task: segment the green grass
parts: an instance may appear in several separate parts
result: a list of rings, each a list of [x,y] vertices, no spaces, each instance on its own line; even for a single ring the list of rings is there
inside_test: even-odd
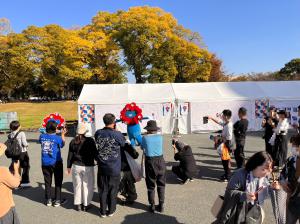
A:
[[[78,120],[77,111],[77,102],[71,101],[63,101],[61,102],[38,103],[31,103],[27,102],[15,103],[0,104],[0,112],[17,112],[20,123],[23,128],[37,128],[41,127],[41,123],[46,115],[57,112],[61,114],[66,120]]]

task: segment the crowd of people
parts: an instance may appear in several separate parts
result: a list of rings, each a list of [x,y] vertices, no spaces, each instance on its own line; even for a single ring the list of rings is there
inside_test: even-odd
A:
[[[254,220],[258,223],[263,223],[263,211],[262,206],[265,199],[271,197],[275,219],[277,224],[295,224],[300,218],[300,122],[293,125],[298,133],[290,138],[290,158],[289,156],[288,138],[289,124],[286,111],[270,107],[269,115],[264,118],[262,124],[264,131],[265,150],[256,153],[246,160],[244,150],[248,125],[247,110],[242,106],[238,111],[239,120],[233,124],[231,120],[232,112],[227,109],[223,111],[220,120],[209,115],[206,118],[222,126],[221,134],[212,137],[216,149],[219,154],[224,173],[219,179],[224,182],[228,182],[221,208],[216,217],[215,223],[253,223],[248,220]],[[74,195],[74,209],[78,211],[86,211],[90,209],[94,191],[94,183],[97,183],[100,203],[99,214],[100,218],[111,217],[116,213],[118,193],[123,197],[124,204],[132,204],[138,197],[135,187],[135,183],[145,177],[150,212],[164,213],[165,204],[166,164],[164,158],[163,137],[155,120],[149,120],[140,144],[141,152],[127,140],[121,132],[116,129],[116,118],[113,114],[109,113],[103,116],[104,128],[97,130],[93,136],[86,124],[79,124],[76,136],[69,144],[66,173],[72,176]],[[18,121],[13,121],[10,125],[11,132],[8,136],[7,144],[0,144],[0,155],[4,154],[12,160],[10,168],[0,167],[0,224],[19,223],[12,196],[12,189],[19,187],[30,187],[30,161],[27,151],[28,144],[24,133]],[[61,150],[65,145],[66,128],[58,129],[57,124],[54,120],[49,120],[46,125],[46,133],[40,134],[39,141],[41,148],[41,169],[43,174],[45,186],[45,205],[58,207],[65,203],[66,199],[62,197],[62,187],[64,172]],[[173,137],[171,144],[174,151],[174,160],[180,162],[172,167],[172,171],[183,184],[193,181],[198,172],[192,149],[189,145]],[[231,154],[235,158],[237,170],[232,174],[232,165]],[[98,165],[97,181],[95,181],[94,166]],[[142,154],[142,166],[135,161]],[[52,196],[51,187],[54,178],[55,192]],[[159,202],[156,203],[155,191]],[[300,117],[300,105],[298,109]],[[145,170],[143,174],[143,165]]]

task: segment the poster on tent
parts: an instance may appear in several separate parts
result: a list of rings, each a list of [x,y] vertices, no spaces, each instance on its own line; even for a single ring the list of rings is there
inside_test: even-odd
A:
[[[267,99],[259,99],[255,100],[255,117],[258,118],[265,118],[263,117],[267,116],[269,107],[269,100]]]
[[[298,107],[300,104],[300,100],[284,100],[286,101],[281,100],[279,101],[270,101],[270,105],[274,105],[277,109],[281,109],[286,111],[288,115],[288,120],[291,125],[296,124],[300,117],[298,115]]]
[[[166,117],[170,116],[173,112],[173,108],[174,108],[172,103],[170,102],[166,103],[163,103],[162,106],[162,116]]]
[[[183,102],[185,103],[179,103],[178,106],[178,115],[181,116],[187,116],[189,113],[189,103],[187,102]]]
[[[249,122],[248,130],[259,130],[261,123],[255,121],[255,114],[254,101],[234,100],[236,101],[222,101],[200,102],[191,102],[191,132],[208,132],[220,130],[223,128],[219,125],[212,121],[210,121],[206,124],[203,124],[203,116],[211,116],[221,121],[220,115],[224,109],[228,109],[232,111],[232,123],[236,122],[239,118],[238,117],[238,111],[240,107],[245,107],[247,110],[247,114]]]
[[[82,123],[88,123],[93,124],[95,120],[95,112],[94,105],[88,104],[82,104],[84,105],[79,105],[79,109],[80,121]]]

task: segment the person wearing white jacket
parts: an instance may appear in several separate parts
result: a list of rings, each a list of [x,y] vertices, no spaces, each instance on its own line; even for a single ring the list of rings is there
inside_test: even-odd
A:
[[[287,114],[285,110],[280,110],[278,113],[279,118],[279,122],[277,126],[274,130],[275,135],[276,133],[274,148],[275,159],[274,164],[276,166],[282,167],[285,163],[287,158],[288,144],[288,138],[287,136],[289,127],[289,123],[287,118]]]

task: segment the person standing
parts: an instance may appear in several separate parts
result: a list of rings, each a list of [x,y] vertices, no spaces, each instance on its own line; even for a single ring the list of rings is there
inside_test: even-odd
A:
[[[274,106],[270,106],[269,112],[269,116],[267,116],[263,119],[261,127],[265,129],[264,135],[263,137],[265,141],[265,150],[271,155],[273,160],[275,160],[275,156],[273,152],[273,147],[269,142],[274,132],[273,129],[275,129],[278,123],[278,119],[276,113],[276,109]]]
[[[281,172],[280,178],[280,182],[283,189],[287,194],[288,200],[282,200],[277,202],[277,207],[282,210],[285,218],[285,210],[286,212],[286,224],[296,224],[300,219],[299,210],[299,206],[295,208],[292,204],[286,203],[291,200],[291,197],[296,197],[296,199],[300,200],[299,193],[300,163],[300,136],[299,134],[295,136],[292,136],[290,142],[292,143],[291,148],[291,156],[287,160]],[[298,195],[296,194],[298,190]]]
[[[46,133],[40,135],[39,140],[41,146],[41,150],[42,170],[44,178],[45,184],[45,194],[46,206],[51,206],[58,207],[66,201],[61,199],[61,191],[63,179],[63,162],[61,154],[61,148],[63,148],[65,143],[65,137],[66,129],[63,129],[60,136],[56,134],[57,130],[57,123],[53,120],[49,120],[46,125]],[[54,204],[52,201],[51,192],[52,178],[54,174],[55,188],[55,193]]]
[[[210,117],[212,116],[207,116],[209,120],[211,120],[218,124],[222,126],[223,128],[221,136],[222,138],[222,142],[224,143],[223,152],[221,156],[221,159],[224,171],[225,172],[223,176],[220,177],[221,181],[228,182],[230,175],[231,171],[230,166],[230,158],[231,160],[229,153],[233,152],[232,151],[232,147],[233,129],[233,125],[231,119],[232,114],[231,110],[225,109],[222,113],[222,121],[218,121],[217,119]]]
[[[28,145],[25,133],[22,131],[21,130],[21,126],[19,122],[20,121],[12,121],[10,124],[10,128],[11,132],[8,136],[9,139],[16,137],[20,146],[21,146],[21,154],[19,158],[20,163],[20,167],[22,170],[22,177],[20,187],[31,187],[30,182],[29,174],[30,166],[30,161],[29,156],[27,151]]]
[[[114,115],[110,113],[104,114],[103,121],[105,125],[104,129],[97,130],[95,134],[95,138],[97,149],[98,175],[97,183],[99,191],[100,203],[100,217],[104,218],[108,216],[110,217],[113,216],[116,210],[118,188],[119,188],[121,168],[121,155],[120,148],[125,145],[125,139],[121,132],[115,130],[115,123],[116,119]],[[106,210],[108,207],[108,211]]]
[[[92,200],[94,191],[94,169],[96,154],[97,152],[95,142],[92,137],[85,137],[88,132],[86,125],[81,123],[78,128],[76,137],[70,142],[69,147],[68,157],[67,164],[67,172],[69,175],[72,171],[72,178],[74,193],[74,203],[76,211],[86,211],[90,208],[90,204]]]
[[[285,110],[281,110],[278,112],[279,120],[277,127],[273,130],[276,135],[274,147],[274,153],[273,153],[275,157],[274,164],[275,166],[282,167],[285,163],[287,158],[288,144],[288,138],[287,136],[289,127],[289,123],[287,117],[286,111]]]
[[[146,184],[148,192],[148,201],[150,205],[149,208],[150,212],[155,212],[155,210],[162,213],[164,212],[165,191],[166,179],[166,168],[165,161],[163,155],[163,139],[162,135],[157,133],[159,129],[155,120],[148,120],[146,128],[143,128],[147,130],[146,136],[145,134],[142,139],[142,143],[141,147],[144,152],[145,156],[145,164]],[[155,205],[155,189],[157,184],[157,191],[159,203],[156,209]]]
[[[239,120],[233,126],[233,131],[235,139],[236,147],[236,148],[234,151],[234,156],[236,161],[236,165],[238,169],[243,167],[244,165],[245,157],[244,153],[244,149],[246,137],[246,132],[248,128],[247,112],[246,108],[242,107],[240,107],[238,112]]]
[[[172,145],[174,152],[174,158],[175,160],[180,162],[179,165],[174,165],[172,168],[172,172],[177,175],[180,180],[181,178],[182,184],[184,184],[188,183],[188,181],[193,181],[193,178],[196,176],[197,172],[197,168],[193,153],[192,154],[192,149],[191,147],[176,139],[172,139]]]
[[[8,168],[0,166],[0,196],[1,200],[0,207],[0,223],[7,224],[19,224],[20,222],[18,216],[16,212],[15,205],[12,194],[12,189],[17,188],[20,184],[21,177],[18,171],[19,169],[19,165],[20,165],[19,161],[15,161],[17,162],[13,162],[13,171],[10,171]],[[3,155],[5,150],[6,150],[6,146],[2,143],[0,143],[0,156],[2,156]]]

